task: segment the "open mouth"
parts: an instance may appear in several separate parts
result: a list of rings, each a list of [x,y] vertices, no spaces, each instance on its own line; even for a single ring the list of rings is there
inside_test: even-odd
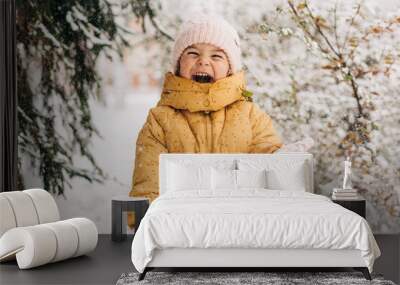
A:
[[[200,72],[198,72],[193,75],[192,76],[192,80],[193,80],[200,83],[210,83],[214,81],[213,77],[206,73]]]

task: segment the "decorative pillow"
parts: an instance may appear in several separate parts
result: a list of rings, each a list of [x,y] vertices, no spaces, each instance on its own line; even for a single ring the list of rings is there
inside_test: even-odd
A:
[[[211,167],[205,166],[192,166],[188,167],[184,165],[170,162],[168,166],[168,172],[167,187],[169,191],[181,191],[197,189],[211,189]]]
[[[212,174],[212,187],[214,190],[223,189],[237,190],[236,174],[236,170],[228,169],[218,169],[213,167],[211,172]]]
[[[284,145],[278,150],[274,153],[279,153],[298,152],[306,152],[314,145],[314,141],[312,138],[308,137],[307,137],[302,140],[290,144]]]
[[[269,189],[277,190],[300,191],[306,191],[306,175],[305,171],[306,171],[305,167],[304,162],[300,163],[294,163],[290,164],[288,168],[282,169],[267,169],[267,184]]]
[[[236,171],[237,175],[237,187],[240,188],[267,188],[267,180],[266,171],[267,170],[264,169],[260,170],[238,170]]]

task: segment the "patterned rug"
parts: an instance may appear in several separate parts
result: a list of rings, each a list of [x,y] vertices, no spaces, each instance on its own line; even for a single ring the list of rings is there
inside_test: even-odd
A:
[[[235,284],[239,285],[252,284],[282,285],[307,284],[342,285],[358,284],[395,285],[392,281],[384,280],[382,276],[372,274],[373,281],[366,280],[361,272],[159,272],[150,271],[146,275],[144,280],[138,281],[139,273],[123,273],[115,285],[154,284],[161,285],[166,284],[177,285],[196,284],[231,285]]]

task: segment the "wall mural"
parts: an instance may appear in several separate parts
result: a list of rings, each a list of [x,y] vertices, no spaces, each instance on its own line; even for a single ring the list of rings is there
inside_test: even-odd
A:
[[[333,188],[339,186],[346,154],[351,154],[353,165],[353,184],[367,200],[367,218],[375,232],[400,232],[400,102],[397,98],[400,88],[400,4],[393,0],[376,1],[270,1],[262,6],[255,0],[231,1],[133,1],[92,0],[42,3],[19,3],[17,8],[18,86],[20,188],[41,187],[55,194],[62,194],[64,198],[59,200],[61,210],[66,215],[91,212],[101,232],[109,232],[110,197],[115,194],[128,194],[130,187],[136,138],[149,108],[157,102],[164,74],[169,70],[170,51],[177,28],[187,15],[197,11],[219,13],[239,31],[249,91],[253,91],[253,98],[272,118],[285,143],[295,142],[309,135],[317,142],[311,151],[315,158],[315,192],[329,196]]]

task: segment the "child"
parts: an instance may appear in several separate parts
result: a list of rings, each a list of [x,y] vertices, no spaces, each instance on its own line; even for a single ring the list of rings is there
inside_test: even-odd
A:
[[[184,23],[175,41],[172,59],[173,71],[166,74],[161,98],[156,107],[150,110],[145,124],[139,134],[137,142],[135,166],[133,177],[133,184],[130,196],[147,196],[151,201],[158,197],[159,192],[158,179],[158,162],[160,153],[273,153],[281,147],[282,143],[273,126],[272,119],[255,104],[248,101],[244,95],[245,83],[244,73],[241,69],[241,53],[238,34],[225,20],[214,16],[201,15]]]

